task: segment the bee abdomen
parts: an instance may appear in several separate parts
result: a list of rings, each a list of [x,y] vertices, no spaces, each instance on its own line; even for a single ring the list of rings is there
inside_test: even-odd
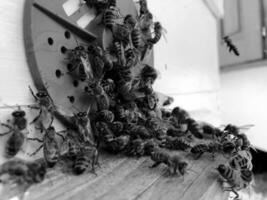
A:
[[[141,32],[139,28],[134,28],[131,34],[133,46],[138,49],[139,47],[140,49],[141,43]]]
[[[87,169],[89,166],[90,161],[88,157],[82,154],[83,155],[78,156],[75,162],[73,170],[74,170],[74,173],[78,175],[84,173]]]
[[[191,153],[195,154],[200,153],[204,153],[209,151],[209,147],[207,145],[203,144],[200,144],[195,146],[191,149]]]
[[[19,151],[21,148],[24,142],[24,136],[19,134],[12,134],[10,138],[8,139],[5,150],[5,156],[8,158],[14,157]]]

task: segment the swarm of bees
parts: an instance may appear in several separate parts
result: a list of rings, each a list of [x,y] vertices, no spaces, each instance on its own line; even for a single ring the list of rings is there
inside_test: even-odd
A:
[[[252,180],[252,171],[251,157],[249,151],[252,146],[246,136],[239,127],[230,124],[222,128],[215,127],[207,123],[199,122],[192,118],[188,112],[180,107],[175,107],[171,110],[160,108],[158,104],[159,100],[157,95],[152,86],[158,76],[157,72],[153,67],[141,62],[146,51],[150,49],[161,39],[163,28],[160,22],[153,22],[153,16],[148,9],[146,0],[139,0],[140,7],[139,14],[136,19],[131,15],[121,16],[116,0],[88,0],[81,2],[83,6],[95,7],[98,15],[102,15],[102,25],[114,34],[113,44],[107,50],[94,43],[87,45],[77,44],[76,48],[67,50],[67,72],[56,71],[57,78],[69,73],[73,78],[73,82],[77,88],[80,81],[87,84],[83,91],[93,101],[88,108],[77,108],[74,104],[77,97],[67,96],[75,109],[72,115],[67,115],[55,105],[46,87],[36,93],[29,87],[36,105],[27,106],[31,109],[39,110],[39,114],[28,124],[35,125],[35,130],[39,130],[43,136],[33,137],[27,137],[28,120],[25,111],[20,107],[11,113],[12,121],[8,123],[1,123],[2,129],[7,129],[0,136],[11,134],[6,144],[5,155],[10,160],[0,166],[0,177],[5,173],[18,184],[26,183],[29,185],[41,182],[45,177],[47,168],[54,168],[60,161],[70,163],[72,173],[76,175],[84,174],[90,169],[92,173],[97,174],[97,169],[100,165],[98,159],[100,149],[115,154],[119,153],[134,157],[149,156],[154,164],[150,167],[154,168],[163,163],[167,167],[171,175],[179,174],[183,176],[189,171],[189,163],[184,154],[172,154],[171,150],[182,152],[199,160],[205,154],[211,154],[214,161],[217,153],[222,155],[230,162],[218,166],[217,170],[219,175],[229,184],[230,189],[238,195],[237,190],[247,187]],[[43,158],[32,161],[26,161],[14,158],[22,148],[25,140],[40,143],[39,147],[32,152],[26,152],[29,156],[33,156],[43,149]],[[57,131],[53,125],[54,118],[56,118],[65,126],[65,130]],[[140,67],[138,74],[132,72]],[[67,150],[62,150],[63,145],[67,146]],[[116,19],[124,17],[122,22]]]

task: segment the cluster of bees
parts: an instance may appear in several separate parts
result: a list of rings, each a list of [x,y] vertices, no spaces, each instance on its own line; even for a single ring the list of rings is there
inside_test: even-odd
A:
[[[188,169],[188,163],[183,156],[170,154],[171,150],[183,151],[198,160],[204,153],[211,154],[214,160],[216,154],[221,154],[229,159],[229,164],[222,164],[218,166],[218,172],[228,184],[232,191],[247,187],[252,180],[252,165],[249,150],[251,146],[245,134],[241,133],[239,127],[228,125],[223,129],[217,128],[205,123],[198,122],[191,117],[188,112],[178,106],[170,110],[158,107],[159,99],[152,86],[158,75],[154,68],[141,62],[145,55],[161,38],[163,29],[159,22],[153,22],[153,17],[148,8],[145,0],[139,0],[140,8],[137,18],[130,15],[124,16],[122,22],[116,0],[88,0],[82,2],[82,6],[94,7],[102,18],[103,25],[113,33],[113,44],[109,49],[105,49],[93,43],[87,46],[79,45],[73,49],[68,50],[68,73],[86,84],[84,91],[90,102],[89,109],[81,110],[72,105],[78,111],[68,116],[55,105],[46,88],[35,93],[29,88],[36,103],[28,108],[39,110],[39,114],[29,123],[34,125],[42,134],[42,138],[33,138],[27,137],[27,128],[28,122],[25,112],[20,107],[12,113],[13,120],[7,123],[0,124],[9,131],[0,134],[2,136],[11,134],[6,144],[5,152],[6,158],[12,158],[0,167],[0,175],[7,174],[18,184],[24,183],[31,184],[40,182],[45,178],[47,167],[52,168],[62,159],[66,159],[72,163],[71,167],[74,174],[83,174],[91,168],[91,172],[96,174],[96,167],[100,165],[98,158],[99,150],[102,149],[114,154],[123,154],[136,157],[149,156],[154,163],[151,167],[156,167],[161,164],[165,164],[173,175],[178,173],[184,175]],[[30,153],[31,157],[43,148],[43,158],[33,161],[26,161],[14,158],[21,149],[25,140],[41,143],[37,150]],[[67,128],[62,131],[57,131],[52,124],[55,117]],[[60,147],[65,143],[68,149],[63,152]],[[74,98],[69,98],[71,103],[75,103]],[[63,75],[56,71],[57,76]]]

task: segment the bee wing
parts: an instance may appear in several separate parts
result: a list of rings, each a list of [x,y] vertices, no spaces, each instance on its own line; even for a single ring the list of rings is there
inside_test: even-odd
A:
[[[253,124],[246,124],[248,125],[244,125],[237,127],[240,129],[241,129],[245,130],[250,129],[250,128],[256,126]]]
[[[92,79],[93,79],[93,73],[90,62],[89,63],[89,58],[86,58],[80,57],[81,60],[85,70],[86,74]]]

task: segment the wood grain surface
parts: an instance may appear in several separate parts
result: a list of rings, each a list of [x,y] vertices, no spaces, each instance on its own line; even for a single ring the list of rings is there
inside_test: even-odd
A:
[[[187,158],[190,170],[184,176],[176,175],[169,175],[168,171],[165,165],[155,168],[149,168],[153,163],[148,157],[138,158],[128,158],[121,156],[110,155],[102,153],[100,157],[101,168],[97,168],[97,176],[89,172],[81,176],[75,176],[62,171],[60,166],[48,172],[47,177],[43,183],[31,187],[25,195],[25,200],[51,200],[56,199],[65,200],[69,200],[73,199],[78,200],[90,199],[105,200],[199,200],[197,199],[206,200],[214,199],[219,200],[225,200],[228,196],[228,192],[223,192],[217,180],[218,178],[215,168],[218,164],[224,162],[224,159],[218,157],[216,161],[212,161],[211,157],[207,155],[198,160],[195,160],[189,156]],[[4,192],[0,199],[2,200],[11,198],[19,194],[17,190],[10,190]],[[181,154],[183,153],[171,152]]]

